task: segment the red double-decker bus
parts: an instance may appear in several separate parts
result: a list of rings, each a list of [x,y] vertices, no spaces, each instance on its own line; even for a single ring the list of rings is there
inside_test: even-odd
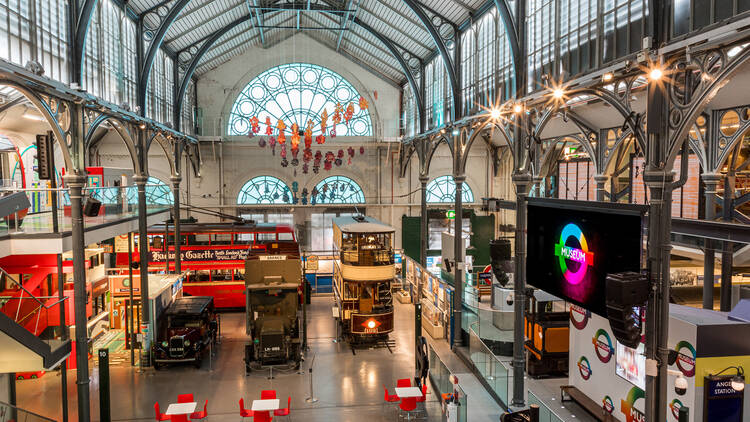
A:
[[[263,256],[274,256],[300,259],[300,250],[292,227],[284,224],[262,223],[190,223],[181,225],[181,269],[192,271],[183,285],[183,293],[189,295],[214,297],[215,308],[245,308],[245,283],[244,279],[245,259],[259,258]],[[174,226],[169,225],[169,235],[167,240],[165,224],[149,227],[149,272],[163,272],[168,265],[172,271],[175,265]],[[117,253],[117,266],[127,268],[127,253]],[[138,261],[138,254],[134,249],[133,254],[134,261]]]

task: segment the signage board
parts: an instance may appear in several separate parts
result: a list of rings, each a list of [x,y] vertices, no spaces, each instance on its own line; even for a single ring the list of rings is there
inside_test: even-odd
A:
[[[240,261],[244,260],[247,254],[247,249],[192,249],[186,250],[184,249],[180,251],[181,261]],[[165,251],[150,251],[150,262],[165,262],[167,255]],[[175,251],[169,251],[169,260],[174,262],[175,256]]]
[[[744,391],[738,391],[733,388],[731,383],[732,375],[724,376],[708,376],[704,378],[704,403],[703,422],[741,422],[743,419],[743,411]]]

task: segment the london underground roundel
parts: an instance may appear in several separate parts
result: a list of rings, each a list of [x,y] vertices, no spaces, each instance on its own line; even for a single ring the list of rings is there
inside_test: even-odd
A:
[[[584,278],[589,267],[594,265],[594,254],[588,250],[586,239],[579,227],[573,223],[569,223],[563,229],[560,237],[560,241],[555,246],[555,255],[559,257],[560,268],[564,277],[570,284],[575,285],[579,284]],[[571,246],[577,243],[579,247]]]

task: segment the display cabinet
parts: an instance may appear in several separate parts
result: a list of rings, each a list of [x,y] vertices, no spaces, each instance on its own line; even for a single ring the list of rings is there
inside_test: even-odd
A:
[[[445,312],[436,306],[426,298],[421,301],[422,307],[422,326],[430,335],[434,339],[442,339],[445,335]]]

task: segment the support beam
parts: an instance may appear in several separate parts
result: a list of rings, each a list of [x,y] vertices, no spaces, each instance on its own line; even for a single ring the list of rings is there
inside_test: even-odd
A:
[[[262,48],[266,48],[266,40],[265,36],[264,29],[263,13],[258,13],[257,10],[254,14],[256,19],[257,28],[258,28],[261,41]],[[259,8],[258,0],[252,0],[254,7]],[[250,14],[253,14],[251,9]]]
[[[420,229],[420,264],[425,268],[427,268],[426,258],[427,260],[428,236],[429,236],[428,229],[428,215],[426,198],[427,196],[427,184],[429,181],[429,176],[425,174],[420,176],[419,179],[421,186],[421,195],[420,210],[421,214],[420,221],[421,228]]]
[[[178,0],[163,19],[149,45],[143,57],[143,62],[142,66],[139,70],[139,76],[137,88],[138,90],[138,104],[141,108],[140,113],[145,117],[146,101],[146,94],[149,77],[158,51],[162,44],[167,32],[180,13],[187,5],[192,0]],[[139,45],[144,41],[142,37],[137,40]]]
[[[181,273],[181,230],[180,199],[179,195],[180,183],[182,179],[178,172],[178,174],[171,176],[170,181],[172,182],[173,192],[174,245],[175,255],[175,274]],[[179,166],[181,154],[179,152],[181,148],[179,146],[175,146],[175,163]],[[167,250],[169,245],[167,241]]]
[[[83,66],[85,59],[85,44],[89,25],[93,14],[96,8],[97,0],[85,0],[80,9],[80,13],[76,13],[77,18],[75,24],[75,33],[74,50],[72,58],[72,66],[71,83],[82,84]],[[79,2],[70,2],[74,4]],[[73,8],[78,9],[74,5]]]
[[[703,308],[713,310],[714,302],[713,291],[715,276],[715,255],[714,251],[715,243],[712,239],[705,239],[704,254],[703,301]],[[715,219],[715,198],[718,185],[721,179],[721,175],[714,173],[704,173],[702,177],[705,184],[705,220],[712,221]]]
[[[84,253],[84,249],[83,196],[82,192],[86,179],[85,175],[69,174],[64,176],[65,184],[69,189],[69,195],[71,203],[72,245],[74,276],[74,313],[76,352],[77,378],[78,421],[85,422],[90,422],[90,392],[89,387],[87,321],[86,310],[87,297],[86,282],[86,263]]]
[[[515,410],[525,407],[525,340],[524,323],[526,276],[525,268],[526,264],[526,226],[527,208],[526,199],[532,179],[528,171],[522,171],[516,170],[512,176],[516,189],[516,211],[515,252],[514,299],[514,320],[513,369],[513,392],[510,407]],[[516,143],[522,143],[516,137]]]
[[[464,249],[465,245],[462,238],[463,216],[462,192],[465,175],[454,174],[454,179],[456,187],[455,194],[454,245],[454,266],[455,270],[454,285],[453,312],[454,324],[454,340],[453,344],[454,348],[463,346],[462,335],[462,309],[464,292]]]
[[[435,43],[440,54],[443,59],[452,95],[453,103],[451,109],[451,121],[456,121],[460,116],[460,90],[453,61],[441,36],[426,14],[418,4],[416,0],[403,0],[407,7],[414,12],[427,30]]]
[[[349,9],[351,4],[351,0],[346,0],[345,4],[345,8],[347,10],[345,14],[341,16],[340,26],[342,30],[339,32],[335,50],[337,53],[340,49],[341,43],[343,39],[344,31],[346,28],[347,23],[349,19],[350,14]]]

